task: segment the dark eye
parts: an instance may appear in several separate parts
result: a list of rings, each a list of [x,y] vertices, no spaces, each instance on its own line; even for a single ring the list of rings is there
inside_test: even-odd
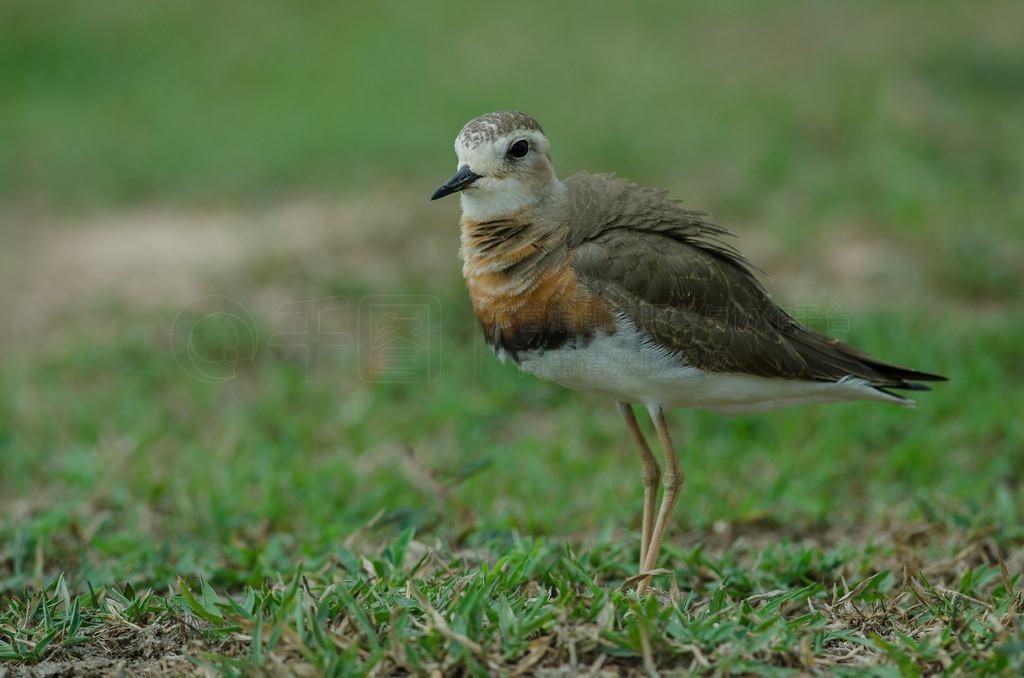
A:
[[[529,150],[529,143],[525,140],[518,140],[509,147],[508,155],[513,158],[522,158],[526,156]]]

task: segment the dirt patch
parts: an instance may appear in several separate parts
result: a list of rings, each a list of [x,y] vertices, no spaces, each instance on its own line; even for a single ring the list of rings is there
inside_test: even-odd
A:
[[[247,300],[262,300],[269,309],[296,298],[287,278],[289,272],[350,274],[375,293],[437,293],[458,276],[456,210],[429,208],[419,192],[402,187],[392,192],[335,201],[298,201],[257,210],[213,210],[137,209],[81,218],[18,214],[4,217],[6,246],[0,254],[0,311],[5,319],[0,334],[0,348],[37,342],[55,334],[95,308],[113,304],[135,311],[164,306],[180,308],[201,296],[221,293],[217,280],[245,279]],[[781,305],[839,305],[850,308],[899,305],[902,300],[920,300],[927,291],[913,259],[890,243],[855,232],[816,243],[809,255],[794,255],[767,234],[743,233],[737,245],[773,278],[767,283]]]
[[[112,621],[110,625],[99,628],[83,643],[65,648],[57,648],[38,664],[0,667],[0,678],[53,678],[71,676],[82,678],[117,676],[185,676],[206,675],[204,669],[189,659],[185,653],[196,655],[214,646],[202,640],[199,633],[179,623],[156,623],[143,627],[125,622]]]
[[[929,296],[921,262],[894,242],[863,232],[848,230],[813,242],[803,253],[794,253],[769,234],[758,232],[743,235],[735,244],[770,277],[766,284],[776,303],[786,306],[818,305],[826,308],[835,304],[849,309],[888,308],[904,307]]]
[[[295,301],[285,279],[289,267],[357,273],[364,285],[388,293],[409,290],[402,285],[415,276],[424,279],[441,274],[442,267],[457,275],[457,229],[453,221],[445,231],[440,210],[429,216],[410,191],[398,191],[398,196],[371,195],[345,201],[295,202],[258,210],[177,210],[166,208],[125,211],[84,218],[59,217],[43,214],[12,214],[2,219],[6,246],[0,253],[0,307],[4,320],[0,335],[0,348],[37,343],[97,308],[113,305],[131,311],[163,307],[180,308],[200,297],[221,292],[222,282],[235,278],[252,279],[254,270],[266,273],[247,293],[254,299],[267,298],[271,309],[286,301]]]

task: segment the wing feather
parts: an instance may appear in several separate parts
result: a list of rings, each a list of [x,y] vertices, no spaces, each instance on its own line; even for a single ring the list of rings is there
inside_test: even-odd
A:
[[[944,378],[888,364],[853,346],[803,326],[772,301],[757,276],[761,272],[723,238],[731,233],[707,220],[707,213],[683,209],[663,192],[646,189],[622,180],[581,174],[565,180],[574,184],[569,247],[573,249],[572,264],[582,285],[586,285],[651,338],[656,345],[694,367],[712,372],[751,374],[759,377],[833,382],[852,375],[880,388],[924,389],[913,380],[940,380]]]

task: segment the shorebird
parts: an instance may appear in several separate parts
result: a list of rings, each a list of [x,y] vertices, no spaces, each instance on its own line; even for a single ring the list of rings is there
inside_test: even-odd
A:
[[[945,377],[885,363],[858,348],[803,326],[772,301],[758,277],[759,270],[722,238],[733,234],[709,221],[706,212],[685,209],[663,192],[611,177],[580,172],[560,182],[553,169],[549,142],[537,121],[518,111],[486,113],[464,125],[455,142],[458,172],[434,192],[430,200],[461,193],[461,258],[474,312],[493,351],[502,362],[510,358],[520,369],[579,391],[614,399],[641,458],[644,496],[637,593],[643,593],[655,567],[684,477],[663,413],[666,408],[698,409],[734,416],[805,404],[869,400],[909,407],[915,402],[891,390],[930,390],[920,381],[944,381]],[[665,463],[664,476],[639,426],[632,405],[644,405],[654,422]],[[661,504],[657,506],[659,477],[663,485]]]

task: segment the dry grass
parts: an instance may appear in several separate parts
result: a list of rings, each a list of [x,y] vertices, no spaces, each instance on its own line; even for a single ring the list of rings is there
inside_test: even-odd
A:
[[[889,672],[905,675],[1012,673],[1023,666],[1019,643],[1024,596],[1008,573],[1024,561],[1024,547],[1003,560],[989,534],[952,534],[937,525],[918,524],[856,535],[832,533],[805,536],[759,529],[742,538],[721,533],[704,544],[675,544],[662,583],[667,586],[643,603],[589,574],[607,557],[620,555],[599,546],[575,554],[541,545],[519,545],[488,566],[472,557],[408,539],[400,555],[389,545],[350,562],[334,561],[226,600],[204,584],[162,597],[146,592],[99,592],[97,605],[75,599],[85,621],[70,645],[58,587],[26,602],[27,608],[51,605],[50,624],[58,629],[42,661],[0,669],[2,676],[109,675],[110,671],[149,676],[260,672],[265,675],[435,675],[642,676],[790,670],[799,674]],[[763,589],[767,571],[798,566],[804,568],[779,588]],[[871,546],[842,563],[834,561],[845,545],[863,540]],[[43,625],[38,609],[18,622],[27,629]],[[774,554],[782,561],[765,565]]]

